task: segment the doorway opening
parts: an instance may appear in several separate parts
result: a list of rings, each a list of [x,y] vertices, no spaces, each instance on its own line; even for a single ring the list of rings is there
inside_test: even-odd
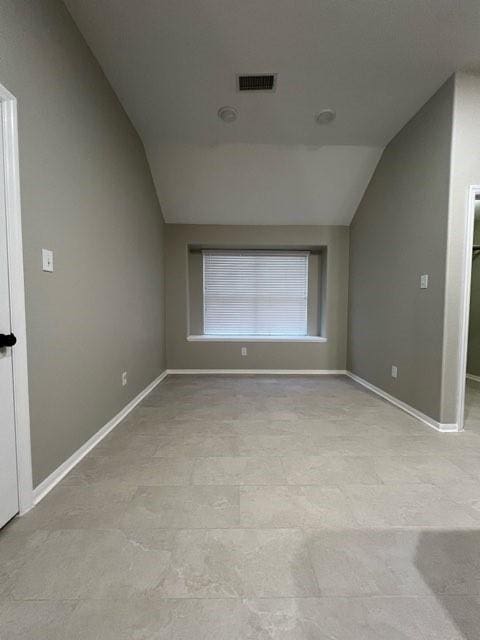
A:
[[[463,417],[464,421],[464,429],[475,432],[480,434],[480,190],[476,190],[471,194],[472,202],[470,206],[469,227],[467,235],[471,249],[471,256],[469,284],[468,313],[468,328],[466,344],[466,357],[464,403]]]

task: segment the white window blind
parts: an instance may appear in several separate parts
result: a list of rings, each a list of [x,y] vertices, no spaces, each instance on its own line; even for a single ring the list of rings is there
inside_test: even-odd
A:
[[[308,253],[280,251],[274,252],[235,252],[203,251],[204,293],[204,335],[252,335],[305,336],[307,333]]]

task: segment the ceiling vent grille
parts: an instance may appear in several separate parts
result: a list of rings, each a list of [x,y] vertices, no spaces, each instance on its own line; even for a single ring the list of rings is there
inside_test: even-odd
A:
[[[264,91],[273,92],[276,87],[276,74],[258,74],[254,75],[237,75],[238,89],[240,92],[247,91]]]

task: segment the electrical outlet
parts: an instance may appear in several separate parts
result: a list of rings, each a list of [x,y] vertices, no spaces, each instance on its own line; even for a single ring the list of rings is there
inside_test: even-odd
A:
[[[397,366],[393,365],[392,364],[391,370],[391,374],[392,378],[397,378],[398,376],[398,370]]]
[[[121,377],[122,385],[122,386],[126,386],[127,384],[127,371],[123,372]]]
[[[247,349],[246,347],[242,347],[241,350],[241,356],[247,356]]]
[[[425,275],[421,275],[420,282],[420,288],[422,289],[426,289],[428,288],[428,284],[429,278],[428,274],[423,274]]]

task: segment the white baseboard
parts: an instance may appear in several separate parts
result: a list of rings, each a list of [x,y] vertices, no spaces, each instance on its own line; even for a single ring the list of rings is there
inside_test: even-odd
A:
[[[228,374],[235,375],[239,374],[248,375],[345,375],[437,431],[444,432],[458,432],[458,424],[440,423],[351,372],[344,370],[303,370],[249,369],[167,369],[150,384],[73,454],[33,490],[33,501],[34,505],[41,501],[99,442],[103,439],[161,382],[169,375],[213,375]],[[478,379],[475,377],[467,374],[467,378]]]
[[[347,371],[346,375],[366,388],[380,396],[392,404],[396,406],[405,412],[416,418],[430,427],[440,432],[458,432],[459,430],[457,423],[441,423],[437,421],[393,396],[362,378],[351,372]]]
[[[466,376],[466,378],[473,381],[480,382],[480,376],[475,375],[467,373]]]
[[[223,374],[232,375],[315,375],[345,375],[348,373],[344,370],[314,370],[262,369],[168,369],[167,372],[170,375],[219,375]]]
[[[33,490],[33,503],[35,505],[47,495],[102,439],[104,439],[143,399],[147,395],[168,375],[166,370],[152,382],[107,423],[88,440],[73,454],[54,471]]]

